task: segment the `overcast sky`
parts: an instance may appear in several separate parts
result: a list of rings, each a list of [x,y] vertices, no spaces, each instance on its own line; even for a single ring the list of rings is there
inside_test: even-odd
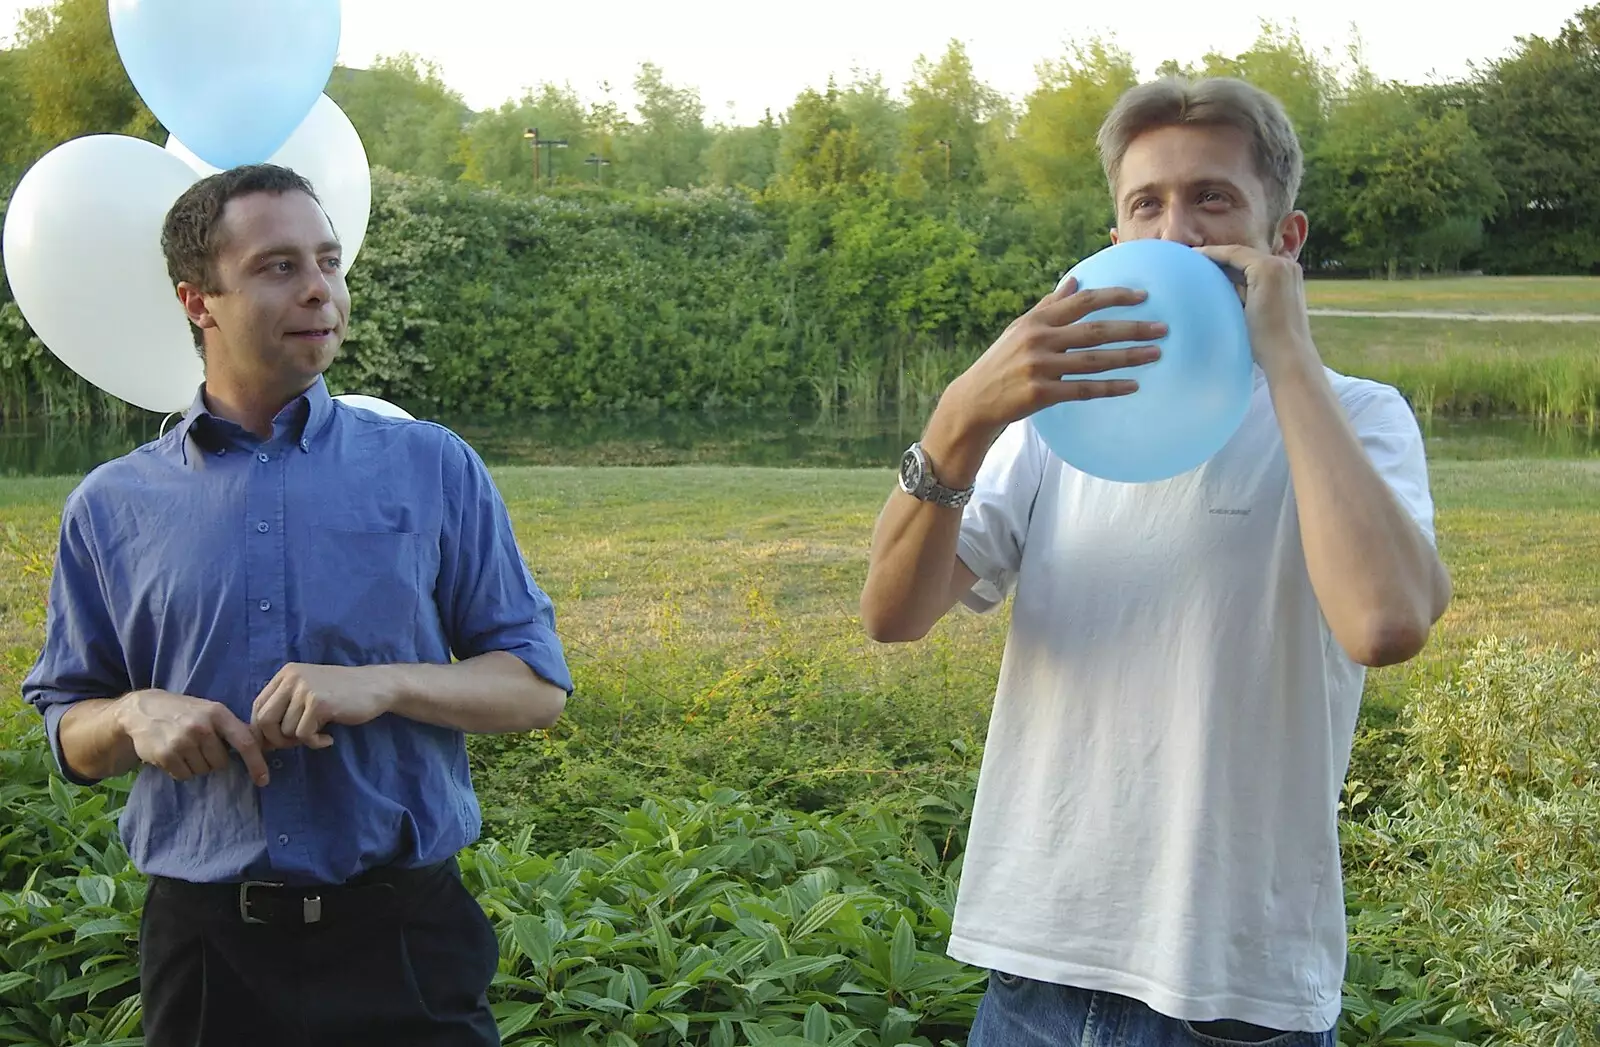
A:
[[[767,107],[781,113],[803,87],[823,85],[831,72],[845,83],[856,68],[881,73],[892,88],[903,86],[918,55],[938,56],[952,37],[965,43],[980,78],[1017,100],[1032,87],[1037,62],[1064,54],[1069,42],[1102,34],[1128,50],[1146,76],[1165,58],[1193,61],[1211,49],[1233,54],[1250,46],[1262,17],[1295,24],[1310,43],[1341,57],[1358,28],[1368,63],[1380,77],[1416,83],[1462,75],[1470,62],[1499,57],[1522,35],[1552,36],[1582,5],[1582,0],[1525,0],[1477,5],[1476,10],[1411,0],[1212,4],[1164,0],[1085,6],[1039,0],[924,0],[789,0],[781,3],[717,0],[567,2],[542,4],[503,0],[344,0],[341,63],[362,68],[377,56],[409,51],[439,63],[447,81],[475,108],[493,107],[539,82],[567,83],[587,100],[596,99],[601,81],[611,82],[618,102],[632,102],[629,86],[640,62],[653,61],[664,69],[670,82],[698,87],[710,120],[755,121]],[[28,0],[0,0],[0,35],[9,35]]]

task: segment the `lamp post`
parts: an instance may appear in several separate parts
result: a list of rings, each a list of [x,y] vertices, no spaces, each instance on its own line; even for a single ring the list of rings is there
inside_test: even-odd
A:
[[[605,166],[609,166],[611,161],[595,153],[591,153],[582,163],[593,166],[595,170],[595,179],[598,184],[603,184],[601,169]]]
[[[538,128],[534,127],[525,128],[523,137],[531,143],[534,156],[534,182],[536,190],[541,182],[541,164],[540,149],[568,148],[567,139],[541,139]],[[550,166],[553,177],[553,161]]]

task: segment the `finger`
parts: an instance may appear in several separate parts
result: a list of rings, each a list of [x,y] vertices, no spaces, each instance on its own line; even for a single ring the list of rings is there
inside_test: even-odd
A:
[[[278,728],[288,745],[301,744],[296,732],[304,713],[304,696],[293,691],[286,691],[287,697],[282,714],[277,721]]]
[[[215,726],[219,734],[241,757],[254,783],[260,788],[269,784],[269,774],[257,734],[224,707],[220,707]]]
[[[281,668],[260,691],[252,703],[251,712],[252,720],[256,719],[263,707],[277,690],[283,670]]]
[[[209,733],[198,742],[199,758],[205,763],[204,773],[212,773],[220,771],[227,767],[229,758],[225,747],[220,739],[213,733]]]
[[[1099,321],[1083,321],[1062,327],[1048,328],[1037,336],[1037,345],[1041,348],[1058,351],[1087,348],[1122,342],[1149,342],[1165,337],[1168,333],[1167,325],[1159,321],[1103,320]]]
[[[1154,346],[1143,346],[1128,349],[1110,350],[1080,350],[1047,356],[1040,364],[1040,373],[1046,377],[1059,378],[1070,375],[1093,374],[1151,363],[1160,357],[1160,349]]]
[[[169,772],[176,780],[185,781],[192,778],[204,776],[208,771],[197,747],[182,749],[174,754]]]
[[[314,694],[306,697],[302,707],[302,712],[294,732],[295,736],[301,743],[313,748],[324,748],[332,742],[321,730],[327,720],[327,708],[325,704],[317,701]]]
[[[1235,285],[1242,287],[1248,285],[1248,269],[1254,256],[1248,249],[1238,245],[1207,245],[1195,249],[1218,265]]]
[[[257,733],[269,748],[286,748],[295,744],[292,738],[284,734],[281,724],[292,696],[291,688],[280,686],[268,693],[263,691],[264,697],[258,697],[252,717],[252,723]]]
[[[1047,404],[1081,401],[1130,395],[1139,389],[1137,381],[1124,379],[1110,380],[1065,380],[1050,383],[1045,395]]]
[[[1107,287],[1078,291],[1060,298],[1041,310],[1044,319],[1052,324],[1061,325],[1074,323],[1090,313],[1106,308],[1141,304],[1148,298],[1148,291],[1124,287]]]
[[[1077,277],[1068,277],[1059,283],[1057,287],[1044,297],[1036,304],[1035,309],[1039,309],[1068,297],[1077,291],[1078,284]]]
[[[1253,250],[1242,245],[1218,244],[1220,245],[1204,245],[1193,249],[1216,262],[1226,265],[1234,265],[1241,269],[1245,268],[1252,256],[1256,254]]]

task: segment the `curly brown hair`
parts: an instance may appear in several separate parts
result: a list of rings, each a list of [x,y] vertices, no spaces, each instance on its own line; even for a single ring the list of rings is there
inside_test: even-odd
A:
[[[303,192],[322,205],[310,181],[291,169],[271,164],[256,164],[233,168],[201,179],[180,195],[165,216],[161,241],[169,275],[174,287],[181,283],[192,284],[208,294],[220,293],[221,289],[215,264],[222,242],[222,219],[227,204],[237,198],[260,192],[276,193]],[[203,332],[191,325],[196,348],[203,350]]]

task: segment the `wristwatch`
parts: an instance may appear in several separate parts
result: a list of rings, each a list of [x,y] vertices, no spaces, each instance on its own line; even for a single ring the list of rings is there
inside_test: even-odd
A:
[[[974,486],[959,491],[939,484],[934,475],[933,464],[918,441],[907,449],[902,458],[899,474],[899,484],[902,491],[920,500],[952,508],[960,508],[966,505],[974,493]]]

